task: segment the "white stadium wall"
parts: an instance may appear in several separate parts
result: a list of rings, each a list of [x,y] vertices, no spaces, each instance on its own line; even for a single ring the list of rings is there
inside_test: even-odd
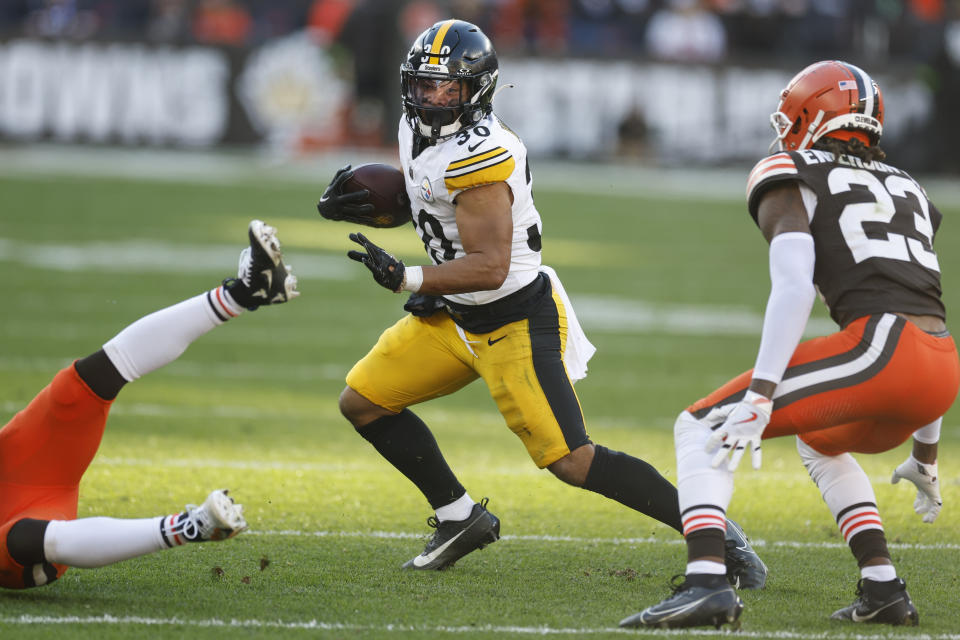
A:
[[[223,145],[285,142],[306,135],[349,146],[350,139],[337,138],[338,115],[349,108],[352,96],[347,71],[337,69],[331,57],[302,34],[293,34],[248,51],[196,46],[178,48],[107,42],[68,43],[23,38],[0,42],[0,140],[207,148]],[[619,127],[630,116],[643,122],[645,151],[661,164],[713,164],[755,158],[773,138],[767,119],[793,69],[693,66],[627,61],[549,59],[502,59],[500,85],[514,84],[497,95],[497,110],[506,123],[521,134],[533,155],[590,159],[610,158],[622,150]],[[918,80],[890,73],[876,77],[884,89],[887,108],[898,116],[888,121],[885,141],[893,141],[922,126],[933,115],[932,95]]]

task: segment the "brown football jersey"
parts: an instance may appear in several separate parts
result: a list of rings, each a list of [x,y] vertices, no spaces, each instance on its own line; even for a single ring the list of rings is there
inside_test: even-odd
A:
[[[761,196],[769,186],[784,181],[796,181],[810,188],[816,197],[810,228],[814,239],[816,256],[814,282],[823,296],[834,320],[843,327],[857,318],[872,313],[895,312],[946,317],[941,298],[940,269],[932,244],[942,216],[916,181],[901,169],[879,162],[866,162],[848,155],[835,156],[830,152],[809,149],[797,152],[780,152],[761,160],[751,172],[747,187],[748,209],[755,222]]]

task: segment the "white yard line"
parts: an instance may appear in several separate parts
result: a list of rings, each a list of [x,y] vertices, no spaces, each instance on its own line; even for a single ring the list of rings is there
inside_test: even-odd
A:
[[[323,187],[329,176],[346,163],[383,162],[396,165],[397,159],[394,152],[347,149],[301,157],[287,157],[256,150],[248,152],[231,152],[117,148],[49,143],[11,147],[0,154],[0,175],[43,178],[56,175],[135,178],[148,181],[208,184],[247,184],[251,182],[279,187],[292,183]],[[669,169],[609,163],[592,163],[534,159],[533,164],[534,188],[589,195],[598,194],[634,197],[696,198],[742,202],[750,163],[732,168]],[[960,189],[950,177],[917,176],[941,207],[960,202]]]
[[[31,267],[69,272],[96,272],[122,270],[126,272],[147,273],[224,273],[224,266],[234,263],[238,252],[235,247],[216,245],[176,245],[158,242],[136,240],[82,244],[48,244],[19,242],[0,237],[0,262],[12,262]],[[707,305],[655,304],[631,298],[571,295],[577,314],[588,332],[664,333],[674,335],[731,335],[758,336],[762,327],[763,315],[743,307]],[[309,279],[346,280],[357,277],[358,272],[339,256],[321,255],[300,250],[295,257],[295,271],[299,277]],[[822,335],[836,331],[836,326],[827,319],[814,317],[807,323],[806,336]]]
[[[230,265],[235,264],[241,248],[229,245],[177,244],[140,240],[131,240],[78,244],[55,244],[27,243],[0,237],[0,260],[43,269],[71,272],[114,272],[118,271],[142,273],[228,273]],[[338,256],[310,254],[298,251],[295,264],[297,277],[333,280],[348,280],[356,277],[356,272],[348,261]]]
[[[374,625],[345,622],[328,622],[315,619],[295,621],[256,619],[209,619],[159,618],[132,616],[113,616],[105,614],[94,616],[24,616],[0,618],[0,624],[21,625],[127,625],[151,627],[162,626],[176,627],[264,629],[322,631],[369,631],[381,633],[464,634],[486,633],[495,636],[505,634],[550,635],[577,636],[615,633],[661,637],[666,636],[731,637],[729,630],[696,629],[671,630],[627,629],[603,627],[557,628],[548,626],[474,625],[462,626],[390,624]],[[737,638],[768,638],[780,640],[888,640],[893,637],[899,640],[960,640],[960,634],[922,634],[848,633],[824,632],[816,633],[792,631],[756,632],[739,630],[735,634]]]
[[[611,538],[541,535],[508,535],[501,536],[501,540],[508,541],[562,543],[574,543],[578,545],[601,544],[634,546],[646,544],[685,545],[683,538],[662,538],[654,537],[632,538]],[[422,539],[426,534],[420,533],[377,531],[311,531],[289,530],[250,530],[245,535],[304,537],[338,537],[384,539]],[[847,545],[841,542],[768,541],[751,539],[751,545],[756,547],[789,548],[846,549]],[[887,543],[891,549],[928,551],[960,550],[960,544],[945,543],[931,544],[897,543]]]

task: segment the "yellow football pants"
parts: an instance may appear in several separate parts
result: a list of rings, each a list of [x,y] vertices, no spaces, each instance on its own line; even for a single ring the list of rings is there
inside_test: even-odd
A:
[[[563,350],[566,346],[567,320],[562,302],[554,291],[527,319],[507,324],[489,333],[477,334],[459,329],[447,312],[441,310],[428,317],[406,316],[383,332],[373,349],[351,369],[346,378],[347,385],[375,404],[395,412],[424,401],[453,393],[479,377],[483,378],[508,426],[523,442],[537,467],[546,467],[588,441],[580,405],[563,363]]]

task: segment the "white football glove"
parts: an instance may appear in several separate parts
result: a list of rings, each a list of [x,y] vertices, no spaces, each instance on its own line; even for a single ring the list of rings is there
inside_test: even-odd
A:
[[[923,523],[933,523],[942,508],[942,500],[939,487],[938,468],[936,463],[926,464],[919,461],[912,454],[894,470],[891,482],[896,485],[902,478],[910,481],[917,487],[917,493],[914,505],[915,512],[922,516]]]
[[[773,408],[773,401],[760,394],[748,390],[743,400],[711,411],[705,418],[712,421],[718,421],[726,412],[726,418],[720,426],[715,428],[706,444],[705,451],[709,453],[718,448],[710,466],[717,468],[730,453],[730,459],[727,467],[731,472],[736,469],[746,449],[750,447],[753,469],[759,469],[762,461],[761,446],[762,433],[769,422]]]

